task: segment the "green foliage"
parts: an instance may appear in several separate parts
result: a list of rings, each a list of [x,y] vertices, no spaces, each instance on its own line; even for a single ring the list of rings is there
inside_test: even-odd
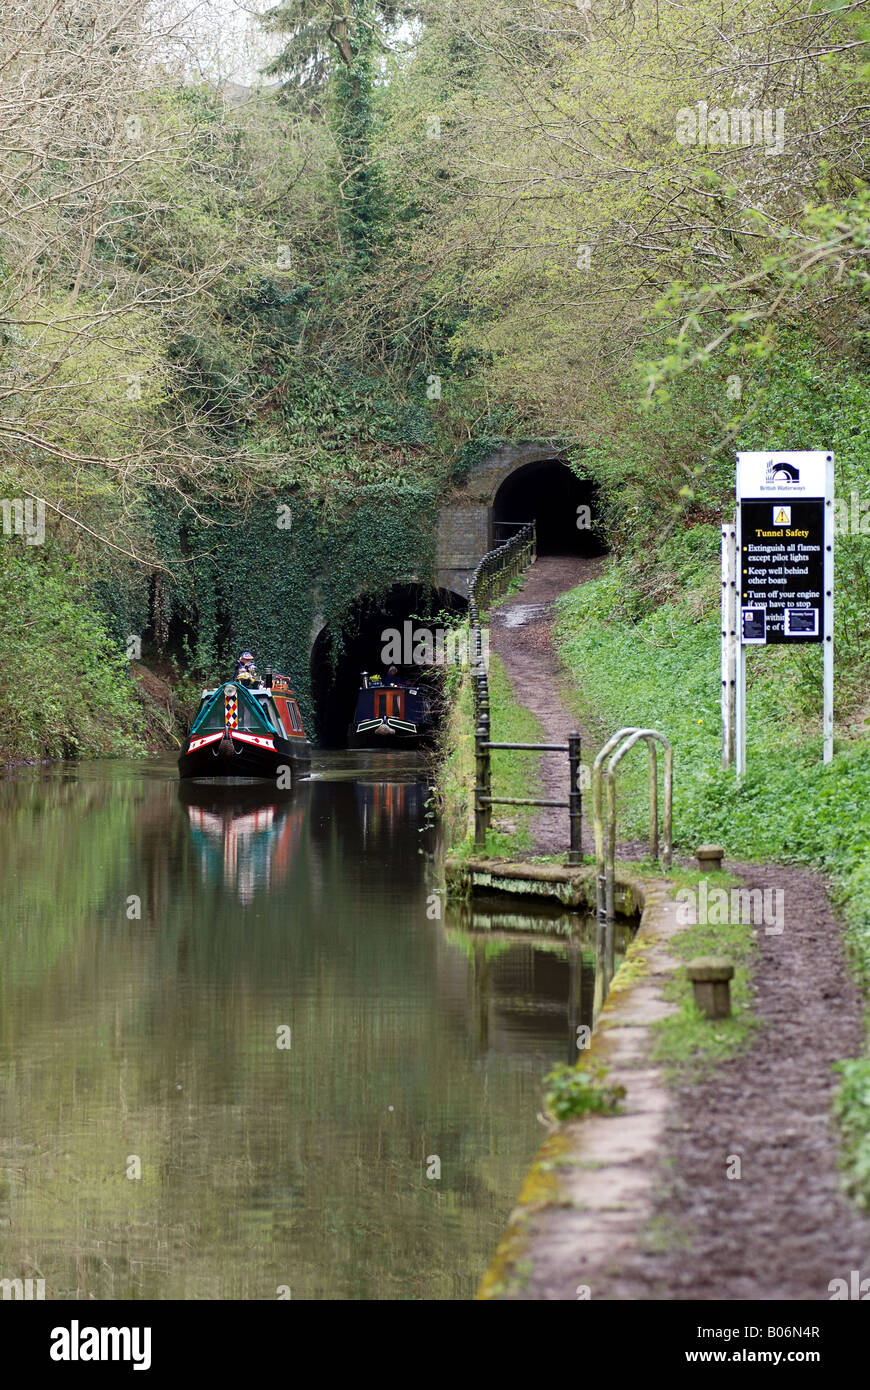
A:
[[[266,72],[282,79],[282,98],[288,105],[302,109],[319,104],[326,91],[330,74],[340,60],[336,36],[342,22],[331,0],[281,0],[260,17],[265,30],[281,35],[285,41],[280,53],[267,65]],[[375,33],[382,44],[387,33],[401,22],[417,17],[418,7],[389,0],[379,0],[374,5],[365,0],[351,0],[341,8],[344,24],[362,21]]]
[[[438,788],[449,853],[464,858],[474,853],[473,811],[475,768],[472,695],[467,665],[459,688],[452,698],[438,762]],[[499,741],[538,743],[543,741],[543,730],[537,718],[520,702],[499,658],[491,652],[488,676],[492,729],[497,732]],[[497,749],[491,753],[492,795],[502,797],[541,796],[540,755]],[[489,856],[510,859],[526,858],[531,845],[530,827],[536,807],[493,807],[493,827],[488,831],[485,852]]]
[[[537,435],[575,443],[575,466],[599,484],[610,542],[632,563],[619,599],[620,615],[636,620],[661,609],[653,646],[680,613],[663,605],[684,592],[690,621],[712,619],[716,593],[704,576],[729,497],[733,444],[805,444],[810,427],[838,452],[838,490],[867,484],[866,326],[860,305],[867,202],[850,142],[856,64],[835,42],[858,21],[846,15],[820,20],[833,46],[806,89],[806,119],[828,134],[801,159],[771,160],[754,147],[720,154],[674,142],[673,111],[709,91],[676,54],[703,53],[705,73],[722,66],[722,100],[766,57],[765,26],[782,18],[782,0],[760,0],[726,22],[711,1],[665,14],[640,9],[629,27],[605,13],[547,12],[508,0],[474,0],[450,13],[378,0],[280,0],[265,21],[287,44],[271,70],[283,78],[281,95],[155,80],[136,95],[150,154],[104,188],[93,250],[80,262],[95,209],[66,197],[57,272],[3,331],[11,385],[31,381],[34,419],[62,446],[92,459],[72,469],[11,436],[9,496],[30,482],[98,533],[155,565],[131,567],[88,533],[58,522],[58,540],[117,640],[137,631],[205,676],[245,642],[291,668],[306,702],[308,644],[321,618],[338,635],[361,589],[430,573],[435,502],[505,439]],[[857,697],[864,674],[870,581],[860,535],[838,545],[838,638]],[[784,307],[759,334],[747,320],[718,351],[695,352],[708,338],[704,309],[687,298],[749,277],[741,314],[785,290]],[[783,27],[789,40],[765,90],[771,104],[806,74],[812,16]],[[2,245],[2,285],[36,286],[25,240]],[[698,366],[657,382],[649,409],[638,408],[646,362],[680,355]],[[810,665],[788,693],[800,717],[814,713]],[[673,323],[645,317],[660,299],[671,314],[696,313],[675,346]],[[57,230],[36,199],[33,227],[50,247]],[[52,194],[74,186],[59,163],[50,173]],[[813,334],[794,327],[807,303],[817,310]],[[60,357],[46,388],[39,385],[44,354]],[[277,505],[292,507],[291,531],[273,526]],[[593,248],[588,273],[575,263],[579,240]],[[816,268],[803,253],[838,245]],[[442,376],[442,400],[426,397],[431,376]],[[739,402],[725,392],[733,373],[743,381]],[[141,376],[142,398],[127,394],[129,374]],[[712,295],[709,323],[728,314]]]
[[[607,1080],[607,1068],[601,1064],[593,1068],[560,1064],[544,1078],[546,1108],[556,1121],[562,1122],[592,1113],[610,1115],[618,1114],[621,1110],[621,1102],[626,1094],[625,1086],[615,1085]]]
[[[332,474],[347,475],[361,482],[417,480],[423,471],[415,458],[421,447],[433,444],[435,438],[433,422],[421,389],[398,390],[388,381],[342,368],[330,376],[295,382],[282,401],[282,416],[297,445],[306,442],[312,467],[309,475],[311,490],[320,492]],[[395,449],[378,448],[384,445],[403,445],[401,456]]]
[[[835,1114],[839,1122],[843,1146],[842,1154],[848,1193],[865,1209],[870,1207],[870,1056],[866,1056],[842,1061],[834,1066],[841,1079],[834,1105]]]
[[[489,680],[491,728],[498,741],[538,743],[545,741],[541,722],[522,703],[499,657],[490,653]],[[541,758],[539,754],[506,750],[494,750],[491,755],[491,775],[493,795],[499,797],[540,797],[542,788],[540,769]],[[489,855],[515,858],[524,856],[531,847],[531,825],[538,813],[535,807],[493,807],[493,828],[488,832],[486,850]]]
[[[462,668],[459,686],[448,705],[439,740],[436,783],[438,804],[447,853],[466,855],[471,853],[473,841],[473,790],[475,778],[474,744],[471,732],[473,721],[473,702],[469,667]]]
[[[684,606],[690,623],[718,608],[717,560],[720,522],[733,514],[734,449],[826,447],[835,451],[835,494],[850,508],[852,496],[869,499],[870,380],[847,361],[831,362],[823,343],[805,331],[781,333],[776,353],[761,363],[703,364],[682,381],[671,399],[615,415],[612,440],[583,450],[581,467],[598,481],[608,537],[627,565],[617,582],[619,614],[636,619],[658,611],[672,599]],[[866,533],[850,531],[837,537],[835,552],[838,593],[836,640],[847,701],[857,696],[865,683],[870,652],[866,615],[870,604],[870,561]],[[730,405],[726,386],[733,371],[740,375],[742,413],[733,436],[724,433],[718,410]],[[814,678],[811,659],[797,657],[805,701],[810,701]]]
[[[364,0],[355,0],[356,23],[348,27],[346,42],[347,60],[336,65],[332,81],[331,124],[340,161],[337,194],[338,228],[345,248],[357,270],[366,270],[387,236],[388,203],[384,181],[373,151],[374,111],[372,94],[374,33],[370,5]]]
[[[795,653],[782,649],[751,653],[748,678],[748,772],[740,790],[720,764],[719,677],[719,627],[715,612],[693,621],[687,607],[676,602],[637,622],[614,611],[612,577],[606,585],[587,585],[561,600],[558,633],[559,648],[594,709],[606,714],[607,725],[638,723],[660,729],[675,745],[675,837],[687,847],[711,838],[724,844],[730,855],[845,867],[844,855],[857,862],[870,834],[870,825],[862,801],[870,791],[870,746],[864,741],[840,746],[832,769],[820,763],[821,736],[809,723],[819,719],[820,708],[805,709],[802,674],[794,669]],[[624,828],[637,833],[646,818],[644,763],[641,757],[626,764],[624,784],[633,790]]]
[[[677,335],[667,339],[668,355],[646,364],[647,394],[667,397],[676,378],[697,365],[740,354],[747,360],[765,360],[776,352],[776,334],[771,332],[771,324],[799,322],[800,315],[818,311],[839,292],[866,302],[870,281],[866,266],[870,204],[870,189],[861,188],[855,197],[846,199],[839,205],[824,203],[807,208],[797,236],[791,227],[767,228],[765,217],[756,213],[755,221],[770,246],[754,273],[743,276],[737,283],[726,281],[699,286],[673,282],[657,305],[658,315],[670,321],[679,311],[686,315]],[[867,331],[864,317],[846,339],[858,356],[866,347]],[[732,307],[735,289],[748,296],[749,302],[742,310]],[[698,341],[703,320],[705,341]],[[784,313],[781,306],[784,299],[788,307]]]
[[[520,417],[518,409],[511,405],[506,405],[497,410],[488,412],[482,421],[478,421],[473,437],[463,443],[458,450],[452,473],[452,480],[458,485],[464,484],[473,468],[511,438],[518,425]]]
[[[0,690],[0,762],[144,751],[135,734],[143,721],[125,657],[84,593],[82,583],[60,556],[36,560],[31,553],[20,553],[23,543],[17,538],[0,539],[0,667],[5,677]]]
[[[466,684],[462,692],[459,709],[454,709],[446,747],[442,752],[439,779],[442,795],[447,801],[447,825],[451,840],[449,853],[463,855],[473,854],[473,818],[467,814],[472,803],[475,771],[473,722],[470,687]],[[488,674],[491,726],[498,736],[498,741],[538,743],[543,742],[543,732],[539,720],[520,702],[500,659],[491,652]],[[491,754],[492,795],[499,797],[537,797],[541,796],[540,754],[495,749]],[[515,859],[525,857],[531,846],[531,824],[537,812],[535,807],[493,807],[492,827],[487,834],[485,855]]]

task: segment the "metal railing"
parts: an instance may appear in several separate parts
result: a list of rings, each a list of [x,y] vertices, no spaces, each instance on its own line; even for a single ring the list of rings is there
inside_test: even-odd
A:
[[[597,906],[596,959],[593,1017],[597,1017],[606,997],[614,972],[616,817],[615,772],[622,759],[639,740],[647,743],[649,764],[650,825],[650,858],[659,858],[657,757],[656,742],[661,743],[665,750],[664,795],[664,846],[662,852],[663,869],[670,869],[672,849],[672,810],[673,750],[668,740],[657,731],[630,726],[619,730],[604,745],[594,761],[592,779],[594,828],[596,859],[596,902]],[[607,818],[606,825],[602,812],[602,782],[606,783]]]
[[[569,734],[567,743],[555,745],[496,742],[490,739],[490,704],[481,615],[494,599],[506,591],[511,580],[535,560],[536,554],[536,530],[534,522],[524,523],[499,523],[519,527],[515,534],[483,557],[470,579],[469,618],[475,732],[475,849],[485,849],[487,831],[490,827],[492,805],[508,805],[563,808],[569,811],[569,864],[581,863],[582,803],[580,784],[580,735],[576,731]],[[568,754],[569,793],[565,801],[535,798],[497,798],[492,795],[491,750],[562,753]]]
[[[479,611],[488,608],[493,598],[501,596],[507,589],[511,580],[536,559],[536,527],[534,521],[520,524],[520,528],[510,537],[485,554],[479,562],[469,581],[469,606],[472,623],[479,622]]]
[[[557,745],[495,742],[488,739],[488,722],[479,724],[475,732],[476,775],[475,796],[475,849],[485,849],[486,833],[490,826],[492,805],[505,805],[568,809],[569,815],[569,841],[568,864],[580,864],[582,860],[582,798],[580,787],[581,742],[579,733],[575,731],[569,734],[567,743]],[[551,753],[567,753],[569,766],[569,799],[562,801],[553,799],[493,797],[491,793],[490,750],[512,750]]]
[[[616,804],[615,772],[619,764],[635,744],[642,740],[647,743],[650,810],[650,859],[659,859],[657,742],[665,749],[663,830],[665,839],[660,859],[665,870],[671,867],[672,847],[673,749],[667,737],[654,730],[629,726],[619,730],[605,743],[594,761],[592,776],[593,808],[596,861],[596,900],[599,925],[613,924],[615,914]],[[602,809],[602,783],[606,784],[606,822]]]
[[[493,539],[499,545],[506,540],[511,539],[516,532],[522,529],[531,523],[519,521],[515,522],[511,521],[497,521],[493,523]]]
[[[536,530],[534,521],[524,524],[510,539],[498,545],[482,557],[469,581],[470,655],[475,722],[476,728],[484,716],[487,727],[489,723],[489,693],[480,610],[485,610],[495,597],[500,597],[507,589],[511,580],[536,559]]]

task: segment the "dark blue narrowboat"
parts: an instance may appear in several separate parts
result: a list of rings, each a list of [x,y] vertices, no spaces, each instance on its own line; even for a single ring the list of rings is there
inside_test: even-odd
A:
[[[231,681],[203,691],[200,705],[179,759],[180,778],[266,778],[288,790],[298,778],[310,774],[311,748],[305,732],[297,701],[288,677],[267,671],[264,683]]]
[[[420,685],[394,678],[363,672],[353,717],[348,730],[348,746],[354,748],[418,747],[432,737],[434,730],[431,691]]]

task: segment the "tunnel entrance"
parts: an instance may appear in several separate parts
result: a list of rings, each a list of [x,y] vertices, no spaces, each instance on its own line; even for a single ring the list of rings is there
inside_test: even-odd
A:
[[[445,615],[458,616],[466,612],[466,601],[449,591],[415,584],[397,585],[381,596],[363,595],[354,603],[342,625],[339,643],[335,643],[333,632],[326,626],[316,638],[311,655],[311,685],[315,719],[315,735],[319,746],[330,748],[346,747],[347,732],[355,707],[362,671],[384,674],[392,659],[383,655],[391,643],[399,642],[403,660],[395,660],[400,679],[418,680],[423,669],[414,656],[422,650],[415,637],[419,630],[432,632],[434,647],[438,632],[445,629]]]
[[[530,463],[517,469],[506,478],[499,488],[493,503],[494,542],[498,543],[508,538],[515,529],[510,524],[536,520],[538,554],[568,554],[599,555],[607,551],[598,528],[600,518],[597,489],[592,482],[580,478],[564,463],[554,458]]]

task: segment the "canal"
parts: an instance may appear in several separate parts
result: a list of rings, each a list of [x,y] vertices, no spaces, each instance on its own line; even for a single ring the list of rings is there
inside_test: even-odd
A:
[[[435,832],[427,826],[428,788],[412,756],[337,753],[316,756],[313,779],[290,798],[247,786],[213,791],[178,784],[173,759],[72,764],[20,771],[0,783],[5,908],[0,966],[0,1278],[43,1277],[49,1299],[450,1299],[471,1297],[503,1231],[525,1172],[541,1140],[541,1075],[574,1055],[577,1026],[591,1020],[594,936],[559,938],[567,923],[517,915],[447,910],[439,893]]]

